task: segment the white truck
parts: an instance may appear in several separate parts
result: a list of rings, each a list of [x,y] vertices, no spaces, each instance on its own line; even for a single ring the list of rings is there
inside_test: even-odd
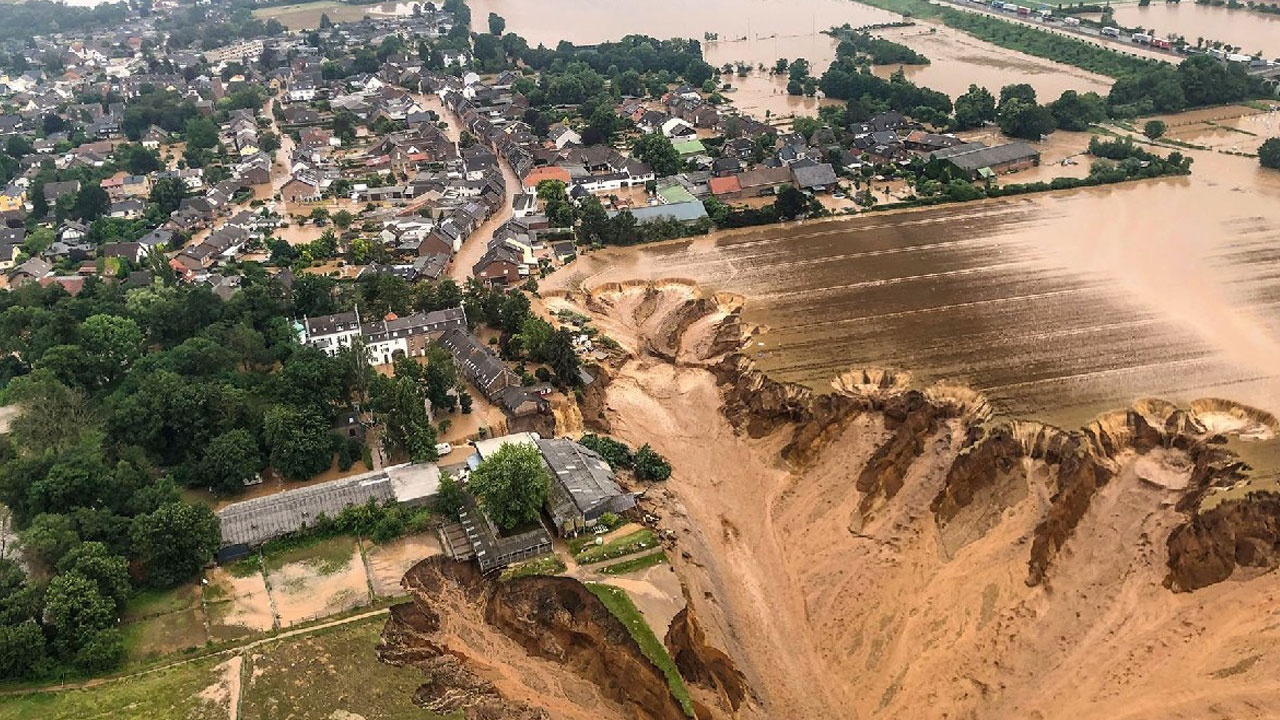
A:
[[[1114,37],[1118,38],[1120,35],[1120,29],[1113,27],[1103,27],[1100,32],[1102,36],[1110,37]]]

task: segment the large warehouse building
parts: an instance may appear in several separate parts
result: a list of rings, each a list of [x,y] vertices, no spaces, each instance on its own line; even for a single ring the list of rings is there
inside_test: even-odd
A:
[[[440,470],[434,463],[396,465],[382,470],[290,490],[268,496],[231,504],[217,513],[221,522],[223,545],[234,555],[272,539],[298,530],[314,522],[319,515],[334,517],[347,507],[364,504],[371,500],[382,502],[393,500],[408,504],[420,504],[436,494],[439,486]]]

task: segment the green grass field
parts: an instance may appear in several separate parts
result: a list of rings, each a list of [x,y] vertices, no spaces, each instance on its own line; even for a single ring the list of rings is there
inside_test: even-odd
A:
[[[107,682],[89,689],[26,695],[0,698],[0,720],[112,720],[119,718],[133,720],[226,720],[228,715],[226,707],[201,696],[202,692],[219,681],[219,673],[214,669],[222,660],[211,658],[124,680]]]
[[[340,710],[371,720],[443,720],[449,716],[435,715],[412,704],[413,694],[424,678],[418,669],[393,667],[380,662],[374,654],[386,616],[380,616],[258,646],[245,651],[239,719],[246,720],[331,718]],[[0,697],[0,720],[228,720],[228,692],[211,692],[225,677],[220,666],[230,657],[224,655],[196,660],[152,673],[105,682],[86,689]]]
[[[321,575],[330,575],[346,569],[352,560],[355,549],[355,539],[350,536],[338,536],[276,551],[268,550],[264,554],[265,568],[270,572],[279,570],[287,564],[301,562],[314,569]]]
[[[392,667],[378,661],[375,651],[385,619],[378,617],[259,647],[251,651],[246,659],[240,720],[265,720],[269,718],[328,718],[340,710],[371,720],[437,720],[444,717],[425,711],[412,703],[413,694],[424,678],[418,669]]]
[[[658,543],[657,538],[651,530],[645,529],[621,537],[600,545],[587,545],[577,552],[575,559],[581,564],[589,564],[622,557],[642,550],[656,547]]]
[[[603,602],[610,612],[622,622],[636,641],[643,653],[665,676],[671,692],[689,717],[694,717],[693,703],[688,691],[673,661],[662,642],[656,636],[628,595],[624,590],[609,585],[587,582],[586,587]]]
[[[598,571],[603,574],[618,575],[630,573],[667,563],[668,559],[663,551],[637,556],[603,567]]]
[[[523,577],[538,575],[555,575],[564,571],[567,567],[555,554],[536,558],[508,568],[501,573],[501,579],[505,581]]]

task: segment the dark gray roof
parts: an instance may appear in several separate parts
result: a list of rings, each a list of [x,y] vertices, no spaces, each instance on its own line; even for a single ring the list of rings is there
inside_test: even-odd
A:
[[[444,331],[439,342],[449,350],[462,373],[486,397],[492,400],[502,389],[517,382],[515,376],[500,360],[473,336],[461,329],[455,328]]]
[[[572,528],[586,521],[594,521],[606,512],[621,512],[635,506],[634,498],[620,488],[608,463],[599,455],[576,442],[566,439],[537,439],[536,443],[553,475],[547,505],[558,528]]]
[[[218,512],[224,545],[239,543],[254,545],[299,529],[315,520],[322,513],[333,518],[346,507],[362,504],[371,500],[386,501],[394,498],[392,482],[384,473],[376,477],[359,476],[287,491],[273,495],[232,504]]]
[[[550,552],[552,548],[550,536],[539,521],[537,527],[521,533],[503,536],[478,505],[474,497],[469,494],[465,497],[464,507],[459,516],[459,521],[472,548],[474,556],[482,572],[498,569],[525,559]]]
[[[379,502],[396,501],[409,504],[421,504],[438,491],[440,472],[433,463],[393,465],[382,470],[286,491],[229,505],[217,513],[221,523],[223,545],[244,544],[252,546],[297,530],[314,522],[321,512],[332,518],[347,507],[374,500]]]
[[[986,167],[1040,157],[1039,151],[1026,143],[1016,142],[992,147],[983,147],[976,143],[962,145],[931,153],[930,158],[948,160],[959,168],[971,172]]]
[[[835,171],[829,163],[821,163],[810,166],[792,166],[792,172],[797,185],[803,189],[833,185],[837,183],[837,177]]]

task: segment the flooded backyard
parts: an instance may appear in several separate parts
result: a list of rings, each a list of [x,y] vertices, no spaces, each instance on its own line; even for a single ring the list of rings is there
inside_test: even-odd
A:
[[[826,389],[831,378],[850,368],[885,367],[909,371],[921,383],[947,379],[983,390],[1001,412],[1074,424],[1145,395],[1182,400],[1215,395],[1280,412],[1280,229],[1280,176],[1259,169],[1254,160],[1195,150],[1194,176],[924,210],[737,232],[628,250],[611,250],[585,256],[543,286],[592,287],[615,280],[679,278],[746,296],[745,319],[764,328],[749,351],[762,368],[776,377]]]

